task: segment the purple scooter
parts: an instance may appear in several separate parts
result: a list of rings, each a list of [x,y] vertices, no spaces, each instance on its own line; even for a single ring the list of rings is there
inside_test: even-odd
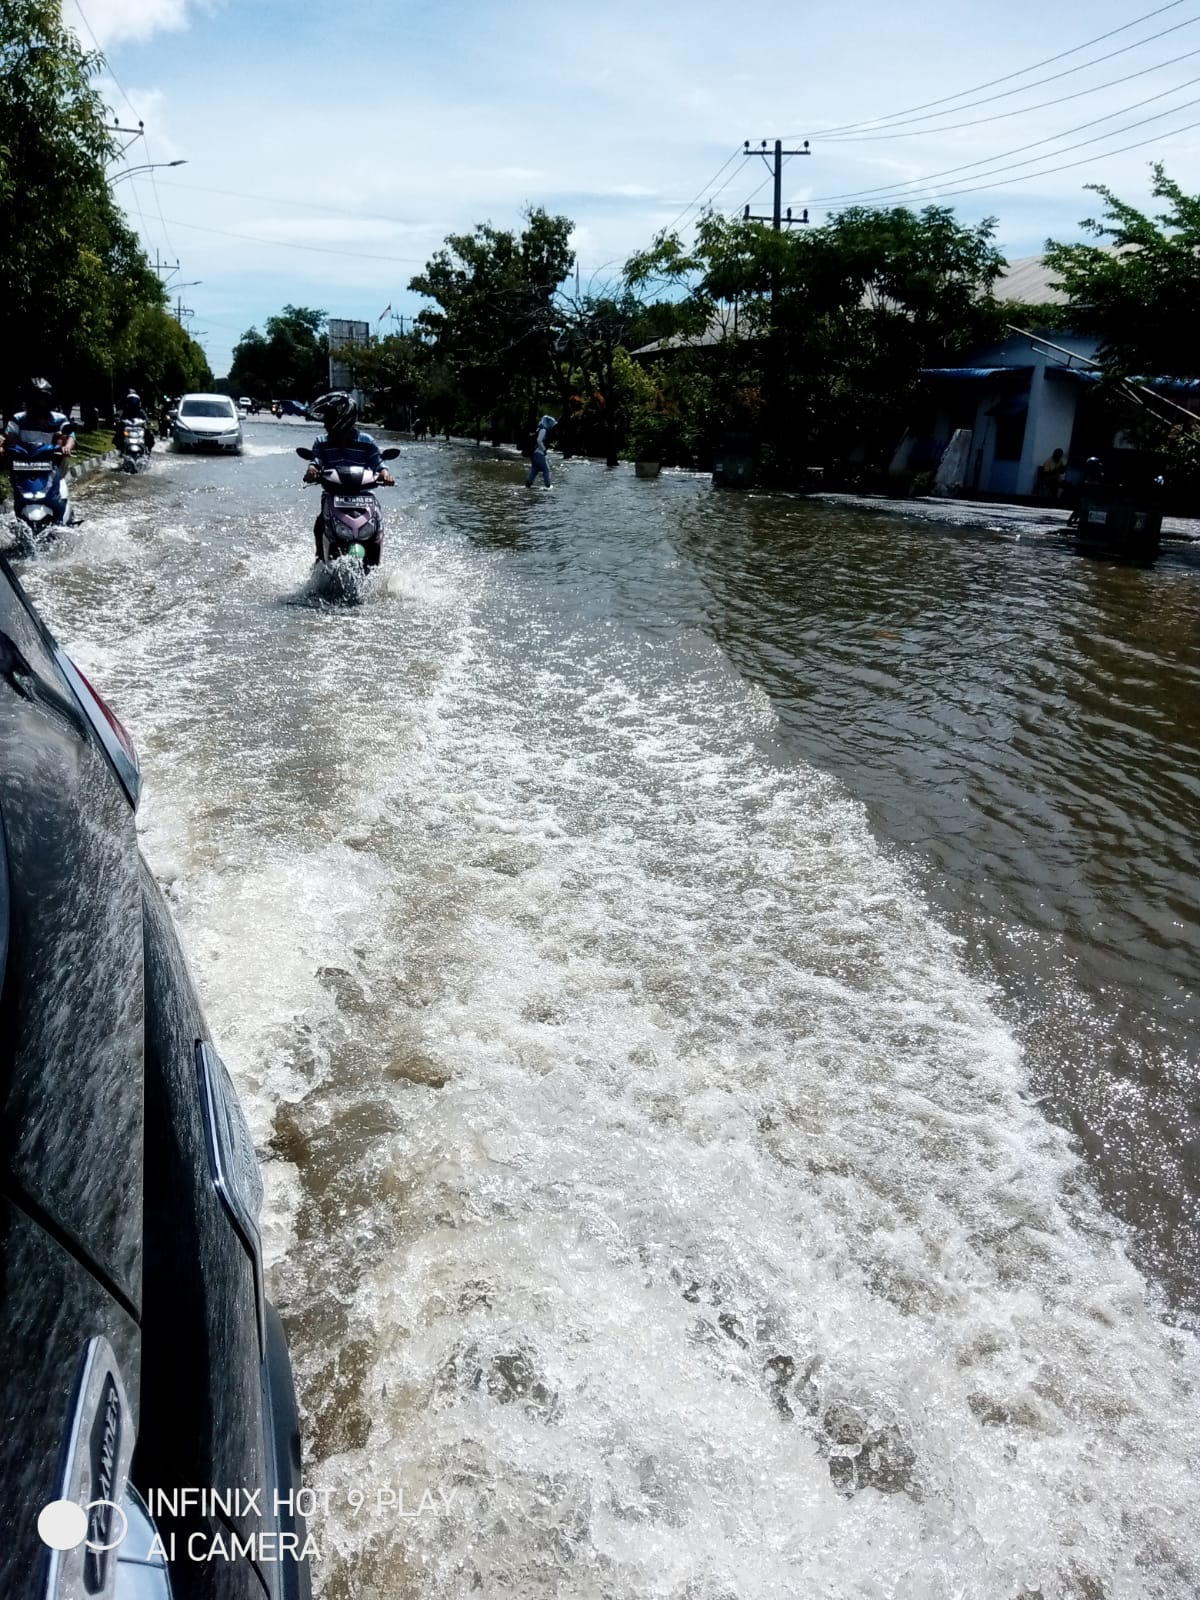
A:
[[[379,565],[384,530],[378,503],[372,491],[379,483],[374,471],[362,465],[322,466],[318,483],[322,490],[322,536],[323,560],[327,566],[347,560],[363,570]],[[299,446],[295,453],[301,458],[313,463],[317,459],[311,449]],[[394,447],[381,451],[384,461],[397,458],[401,451]]]

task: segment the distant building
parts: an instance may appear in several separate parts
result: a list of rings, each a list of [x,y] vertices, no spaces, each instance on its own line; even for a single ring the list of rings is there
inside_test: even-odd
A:
[[[1014,334],[993,347],[973,351],[961,367],[923,369],[930,402],[923,418],[900,442],[892,466],[929,467],[937,465],[955,434],[964,429],[971,433],[961,493],[1024,498],[1037,493],[1039,467],[1059,448],[1068,459],[1067,482],[1077,481],[1086,458],[1099,456],[1112,476],[1123,476],[1122,459],[1131,460],[1132,444],[1110,413],[1105,416],[1095,404],[1099,342],[1092,337],[1056,332],[1043,341],[1034,327],[1025,335]],[[995,285],[996,299],[1029,306],[1066,304],[1066,296],[1051,284],[1052,273],[1041,256],[1012,261]],[[1200,394],[1200,383],[1148,376],[1138,381],[1190,408]]]
[[[1122,431],[1092,403],[1097,384],[1097,339],[1058,331],[1042,341],[1035,326],[1025,334],[1015,333],[995,345],[970,352],[961,365],[922,369],[926,400],[890,461],[893,469],[936,470],[957,433],[954,459],[966,465],[955,492],[1009,498],[1031,497],[1037,492],[1039,467],[1059,448],[1068,459],[1067,482],[1077,482],[1086,458],[1099,455],[1109,467],[1119,466],[1121,452],[1131,448]],[[1009,261],[992,288],[996,300],[1025,308],[1064,305],[1067,297],[1052,282],[1053,273],[1041,255]],[[706,349],[746,336],[738,327],[736,308],[724,308],[701,333],[658,340],[631,353],[651,361],[683,348]],[[1200,409],[1200,384],[1151,377],[1141,380],[1181,403]]]

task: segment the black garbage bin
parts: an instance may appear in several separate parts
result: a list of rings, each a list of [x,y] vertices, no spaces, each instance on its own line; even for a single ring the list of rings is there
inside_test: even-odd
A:
[[[1077,543],[1123,556],[1141,559],[1153,558],[1159,552],[1161,541],[1162,509],[1144,498],[1099,484],[1087,484],[1082,488],[1079,520],[1075,531]]]

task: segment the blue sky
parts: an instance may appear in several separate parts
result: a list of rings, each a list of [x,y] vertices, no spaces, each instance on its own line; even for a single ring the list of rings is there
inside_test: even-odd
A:
[[[129,146],[125,164],[185,159],[186,166],[127,177],[116,188],[152,257],[179,263],[180,297],[218,375],[240,334],[289,302],[375,322],[386,305],[409,318],[421,304],[405,285],[447,234],[484,221],[515,227],[527,203],[571,216],[583,279],[608,279],[627,255],[681,215],[685,230],[701,200],[728,211],[770,208],[767,168],[740,155],[743,139],[811,139],[812,155],[787,162],[783,200],[820,220],[861,189],[882,202],[945,200],[965,222],[996,215],[998,243],[1012,257],[1037,253],[1048,235],[1071,239],[1098,204],[1083,186],[1101,181],[1137,205],[1148,203],[1149,162],[1159,158],[1189,191],[1200,189],[1200,100],[1200,0],[970,1],[954,9],[929,1],[761,0],[745,10],[707,0],[595,0],[587,7],[493,0],[316,4],[312,0],[64,0],[64,15],[87,44],[98,40],[112,68],[103,88],[122,124],[143,117],[147,136]],[[944,101],[893,126],[834,131]],[[1074,47],[1118,28],[1113,37],[1075,52]]]

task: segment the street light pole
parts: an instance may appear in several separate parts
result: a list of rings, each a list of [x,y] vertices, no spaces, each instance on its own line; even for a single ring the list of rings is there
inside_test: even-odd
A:
[[[181,158],[169,162],[153,163],[147,163],[131,167],[112,175],[108,180],[110,186],[121,180],[141,173],[163,168],[176,167],[187,163],[186,159]]]

